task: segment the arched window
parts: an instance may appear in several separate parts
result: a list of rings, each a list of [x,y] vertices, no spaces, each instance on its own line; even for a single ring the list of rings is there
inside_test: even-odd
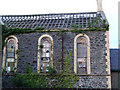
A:
[[[5,43],[6,41],[6,46],[4,48],[3,63],[3,69],[7,71],[7,73],[11,72],[12,71],[16,71],[17,67],[17,56],[16,51],[18,48],[18,44],[17,46],[18,42],[18,41],[16,37],[12,35],[13,36],[8,36],[10,37],[6,38]]]
[[[53,40],[51,36],[47,35],[43,35],[39,38],[38,45],[38,64],[37,68],[38,72],[44,73],[48,72],[47,66],[48,67],[50,64],[53,68],[53,57],[52,59],[53,53]]]
[[[75,37],[74,42],[74,72],[78,74],[90,74],[90,44],[89,37],[88,36],[84,34],[85,35],[81,34],[79,34]]]

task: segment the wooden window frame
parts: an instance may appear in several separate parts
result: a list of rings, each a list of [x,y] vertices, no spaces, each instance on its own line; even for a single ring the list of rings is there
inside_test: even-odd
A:
[[[51,55],[50,60],[50,64],[52,67],[53,69],[53,39],[50,35],[46,34],[44,35],[42,35],[38,40],[38,54],[37,67],[37,72],[40,73],[41,60],[41,55],[39,49],[40,51],[40,47],[42,38],[47,37],[50,39],[51,43],[51,50],[50,55],[51,53],[50,57]]]
[[[89,37],[85,34],[78,34],[74,39],[74,73],[77,74],[77,39],[80,37],[85,37],[87,40],[87,74],[90,74],[91,73],[90,66],[90,41]]]
[[[18,71],[17,70],[17,58],[18,56],[16,52],[18,49],[18,40],[16,36],[12,35],[11,35],[5,39],[5,43],[9,42],[8,41],[8,40],[13,39],[15,40],[15,49],[14,53],[15,57],[14,55],[15,62],[15,64],[14,68],[15,68],[14,72]],[[7,45],[4,46],[3,55],[3,59],[2,70],[3,68],[6,72],[6,68],[5,70],[6,66],[5,67],[6,64],[6,60],[7,56],[6,58],[7,51],[6,53],[7,49],[6,51],[7,47]]]

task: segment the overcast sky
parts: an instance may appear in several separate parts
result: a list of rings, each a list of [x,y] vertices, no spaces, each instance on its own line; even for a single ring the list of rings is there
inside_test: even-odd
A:
[[[97,3],[96,1],[98,0],[1,0],[0,5],[0,15],[18,15],[35,14],[39,14],[56,13],[67,13],[84,12],[96,12],[97,10]],[[103,0],[103,11],[104,11],[110,25],[110,36],[109,34],[110,42],[110,48],[117,48],[118,46],[118,1],[120,1],[120,0]]]

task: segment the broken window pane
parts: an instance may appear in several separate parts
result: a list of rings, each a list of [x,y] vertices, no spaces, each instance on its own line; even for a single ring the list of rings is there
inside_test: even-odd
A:
[[[48,37],[44,37],[43,39],[42,37],[41,43],[43,46],[41,56],[41,63],[42,67],[41,65],[42,68],[41,69],[43,73],[49,72],[48,71],[46,67],[48,67],[50,60],[50,56],[51,50],[50,52],[51,48],[51,41]]]
[[[86,65],[87,61],[87,41],[85,37],[79,37],[77,40],[77,72],[80,74],[86,74],[87,70],[87,63]]]
[[[6,51],[7,49],[6,53],[7,51],[6,60],[6,71],[9,72],[14,70],[15,62],[15,40],[12,38],[8,40],[7,43],[7,47]]]
[[[7,57],[14,57],[14,53],[7,53]]]

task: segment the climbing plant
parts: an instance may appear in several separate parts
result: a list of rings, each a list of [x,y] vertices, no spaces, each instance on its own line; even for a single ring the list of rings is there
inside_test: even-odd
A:
[[[30,65],[26,64],[25,72],[27,72],[24,74],[14,73],[14,78],[11,79],[11,82],[17,87],[30,87],[49,88],[73,88],[75,83],[79,80],[79,77],[73,74],[72,73],[72,67],[70,63],[72,54],[72,50],[70,53],[70,55],[69,57],[65,55],[63,50],[61,50],[59,54],[59,58],[60,57],[55,64],[53,69],[51,66],[47,67],[49,72],[46,74],[42,75],[36,72],[36,70],[33,74],[33,72],[29,66]],[[64,39],[63,34],[63,32],[67,32],[68,31],[78,33],[84,33],[86,31],[104,31],[108,30],[108,28],[109,26],[105,24],[106,22],[106,20],[103,20],[102,23],[102,27],[96,26],[98,25],[97,20],[99,19],[94,19],[92,22],[92,23],[88,21],[88,28],[84,29],[83,30],[81,25],[71,24],[72,28],[72,30],[67,30],[61,29],[63,30],[58,30],[60,36]],[[5,45],[5,38],[9,36],[10,35],[20,34],[29,33],[37,32],[41,33],[48,32],[56,32],[56,31],[44,30],[44,28],[42,27],[37,27],[34,29],[33,30],[29,29],[12,28],[7,28],[6,26],[2,26],[2,28],[3,46]],[[40,44],[40,48],[43,48],[42,44],[41,46]],[[62,63],[61,60],[61,56],[62,58]],[[17,53],[20,51],[15,52]]]
[[[101,22],[101,25],[99,26],[98,20],[101,20],[99,18],[95,18],[91,21],[88,21],[87,23],[88,27],[84,29],[82,29],[82,25],[78,25],[74,23],[71,23],[71,25],[73,29],[74,30],[70,30],[73,32],[84,33],[86,31],[105,31],[109,29],[109,25],[106,25],[107,20],[105,19],[104,18]]]
[[[56,62],[55,68],[48,67],[49,72],[47,74],[41,75],[35,71],[34,74],[27,63],[26,66],[25,70],[26,74],[22,74],[14,73],[14,77],[11,80],[11,81],[15,86],[16,87],[32,87],[36,88],[34,87],[41,88],[74,88],[74,84],[79,80],[79,77],[75,75],[72,74],[72,70],[71,69],[72,67],[70,63],[71,59],[71,58],[68,58],[66,55],[63,59],[63,70],[61,67],[60,70],[56,71],[56,66],[60,65],[57,63]],[[70,57],[73,55],[72,54],[72,50],[70,53]]]
[[[14,28],[8,28],[4,25],[2,25],[2,46],[6,45],[5,44],[5,40],[7,36],[8,37],[10,35],[15,35],[20,34],[29,33],[38,32],[38,31],[42,33],[43,32],[45,31],[41,31],[45,29],[42,27],[37,27],[34,29],[33,30],[29,29],[17,28],[18,27]]]
[[[88,28],[82,29],[82,25],[78,25],[74,23],[71,23],[71,25],[72,29],[70,30],[66,30],[62,29],[61,31],[61,29],[57,31],[45,30],[44,31],[45,28],[44,27],[40,27],[38,26],[35,28],[31,30],[32,29],[27,29],[19,28],[15,27],[17,28],[8,28],[4,25],[2,25],[2,46],[6,45],[5,44],[5,38],[9,36],[10,35],[20,34],[29,33],[38,32],[40,33],[49,32],[47,33],[52,32],[59,32],[61,35],[63,32],[67,32],[67,31],[71,32],[80,33],[84,33],[86,31],[105,31],[109,29],[109,25],[106,25],[106,20],[105,19],[101,21],[101,26],[98,25],[98,20],[100,19],[96,18],[94,19],[90,22],[89,20],[88,23]]]

